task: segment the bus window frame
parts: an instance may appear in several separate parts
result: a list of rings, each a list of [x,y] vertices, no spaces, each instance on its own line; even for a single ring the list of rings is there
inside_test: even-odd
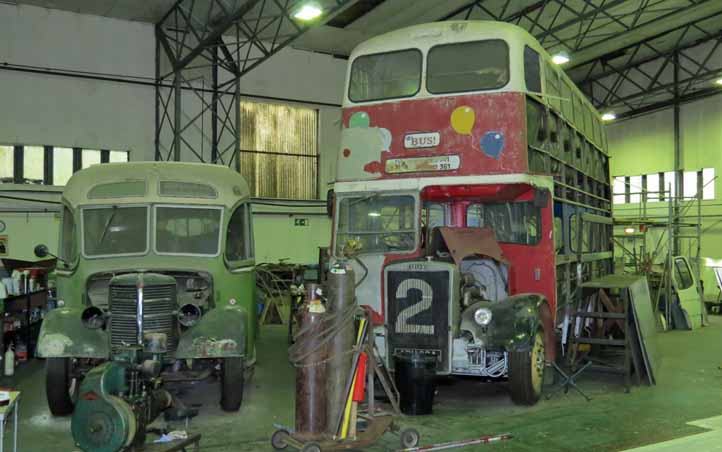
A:
[[[414,202],[414,245],[413,249],[404,251],[392,251],[367,253],[362,251],[357,255],[386,255],[390,254],[399,255],[406,255],[413,254],[419,251],[421,244],[421,201],[420,191],[401,190],[397,191],[389,190],[382,191],[372,191],[344,192],[336,193],[334,199],[334,213],[332,227],[332,236],[331,251],[334,256],[338,255],[337,253],[339,234],[339,226],[341,211],[340,205],[344,198],[359,198],[368,197],[376,195],[380,197],[401,196],[409,196],[413,198]]]
[[[420,49],[411,47],[411,48],[402,49],[385,52],[377,52],[358,56],[351,62],[348,77],[348,85],[346,94],[350,102],[356,104],[360,104],[364,103],[400,99],[412,98],[419,94],[424,83],[424,79],[425,75],[424,70],[425,64],[425,57],[424,52]],[[406,52],[413,51],[419,54],[420,58],[419,63],[419,80],[416,91],[412,94],[403,96],[387,97],[359,100],[354,100],[351,95],[353,67],[357,61],[362,58],[383,55],[391,55]]]
[[[506,40],[499,38],[493,38],[489,39],[485,39],[468,41],[463,41],[447,43],[437,44],[427,49],[425,56],[425,71],[423,71],[424,83],[424,87],[427,92],[432,95],[439,96],[451,95],[476,92],[483,92],[496,91],[506,88],[511,82],[512,77],[511,70],[511,48]],[[453,46],[453,45],[479,43],[490,41],[500,41],[506,46],[506,67],[508,75],[504,84],[494,88],[476,89],[458,91],[440,92],[434,92],[429,89],[429,58],[432,51],[438,47]]]
[[[545,90],[544,75],[543,76],[544,69],[542,66],[542,60],[539,52],[527,44],[525,44],[523,51],[523,64],[525,88],[526,88],[528,94],[543,95]],[[532,52],[536,59],[536,66],[537,72],[536,76],[538,79],[539,87],[538,91],[530,89],[528,77],[527,54],[528,51]]]
[[[488,227],[495,231],[495,240],[501,244],[523,246],[529,246],[533,247],[539,245],[543,237],[544,230],[542,218],[544,214],[545,207],[535,206],[534,201],[502,200],[486,202],[478,202],[476,201],[468,203],[465,207],[464,218],[464,223],[466,227],[477,228],[481,228]],[[491,204],[514,204],[530,206],[535,209],[537,233],[535,237],[535,241],[531,243],[525,243],[501,240],[500,238],[496,237],[496,229],[488,225],[480,226],[468,226],[469,214],[471,208],[477,205],[489,205]]]

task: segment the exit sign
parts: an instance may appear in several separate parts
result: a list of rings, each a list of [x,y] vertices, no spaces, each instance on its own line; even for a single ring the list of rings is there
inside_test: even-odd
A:
[[[294,221],[294,225],[300,227],[309,226],[309,220],[306,218],[295,218]]]

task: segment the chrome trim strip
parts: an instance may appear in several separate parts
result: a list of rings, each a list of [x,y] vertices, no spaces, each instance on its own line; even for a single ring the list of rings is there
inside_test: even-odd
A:
[[[137,287],[137,308],[136,312],[137,334],[137,343],[142,346],[143,340],[143,287]]]

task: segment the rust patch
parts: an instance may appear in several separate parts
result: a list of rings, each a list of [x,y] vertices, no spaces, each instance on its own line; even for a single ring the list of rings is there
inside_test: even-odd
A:
[[[196,354],[202,357],[215,356],[226,353],[232,353],[236,351],[238,347],[237,342],[231,339],[216,340],[215,338],[199,337],[193,340],[192,348],[195,353]]]
[[[41,356],[46,356],[51,357],[65,354],[65,350],[73,346],[73,341],[68,336],[58,333],[54,333],[52,334],[46,334],[42,336],[38,342],[38,354]]]

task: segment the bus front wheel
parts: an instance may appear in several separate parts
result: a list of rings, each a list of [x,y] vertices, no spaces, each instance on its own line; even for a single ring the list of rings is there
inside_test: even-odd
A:
[[[47,400],[50,412],[55,416],[65,416],[71,414],[74,409],[74,405],[71,393],[73,386],[73,378],[71,374],[72,366],[72,358],[46,358],[46,392]]]
[[[541,397],[543,383],[544,379],[545,361],[545,350],[543,332],[539,328],[534,337],[531,346],[529,350],[521,351],[514,351],[509,354],[509,381],[511,397],[515,404],[524,405],[534,405]]]
[[[244,362],[243,358],[226,358],[221,360],[221,376],[220,380],[221,388],[221,396],[220,405],[223,410],[229,412],[238,411],[242,403],[244,386]]]

